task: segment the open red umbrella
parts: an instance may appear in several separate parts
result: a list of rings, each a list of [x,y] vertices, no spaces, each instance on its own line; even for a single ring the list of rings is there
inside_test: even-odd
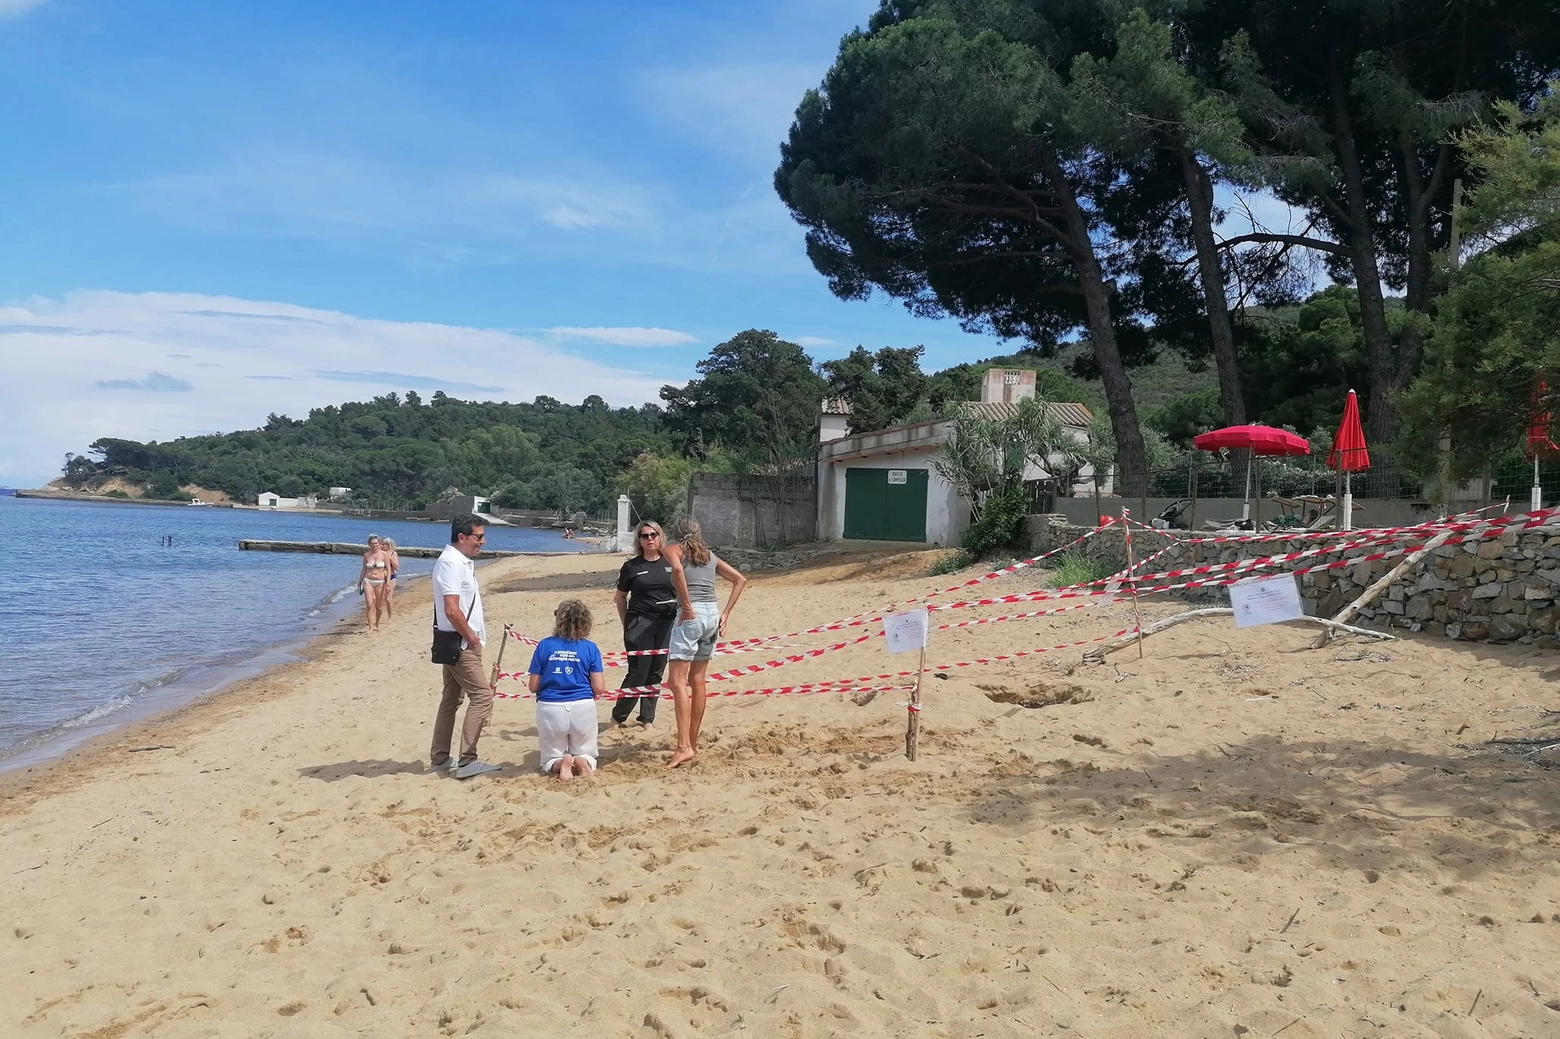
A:
[[[1194,436],[1194,447],[1209,451],[1224,449],[1246,449],[1257,455],[1295,456],[1310,454],[1310,444],[1305,438],[1281,429],[1257,424],[1221,428]],[[1242,520],[1250,519],[1250,493],[1252,462],[1248,460]]]
[[[1223,428],[1197,435],[1193,442],[1196,447],[1203,450],[1213,451],[1226,448],[1251,450],[1254,454],[1290,456],[1310,454],[1310,443],[1304,438],[1284,430],[1259,424],[1250,424]]]
[[[1345,486],[1343,499],[1342,530],[1352,529],[1352,490],[1350,481],[1352,472],[1367,469],[1371,465],[1360,421],[1356,391],[1350,389],[1348,393],[1344,411],[1327,459],[1328,466],[1345,474]]]

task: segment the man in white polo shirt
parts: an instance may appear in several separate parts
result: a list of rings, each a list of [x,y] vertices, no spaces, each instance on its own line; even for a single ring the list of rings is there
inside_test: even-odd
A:
[[[477,743],[492,710],[494,691],[483,668],[481,653],[486,636],[481,598],[472,560],[480,554],[486,533],[479,516],[458,513],[451,519],[451,538],[435,564],[432,577],[436,630],[459,633],[462,640],[458,662],[442,665],[443,680],[442,699],[436,716],[430,758],[432,772],[452,771],[455,778],[466,780],[501,768],[478,760]],[[455,721],[463,699],[467,702],[458,761],[451,754]]]

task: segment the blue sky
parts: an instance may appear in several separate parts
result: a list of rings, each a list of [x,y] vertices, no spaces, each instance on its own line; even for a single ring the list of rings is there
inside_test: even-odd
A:
[[[869,16],[876,0],[635,3],[222,2],[0,0],[0,139],[0,466],[0,484],[33,485],[57,475],[63,454],[104,435],[150,439],[257,426],[267,415],[411,388],[523,401],[543,393],[574,403],[595,392],[617,405],[653,400],[661,383],[686,381],[713,345],[748,327],[771,328],[823,360],[862,345],[926,345],[929,370],[1002,352],[1002,343],[963,333],[954,322],[913,319],[895,301],[839,302],[804,258],[801,235],[770,187],[779,146],[803,91],[821,81],[842,36]]]

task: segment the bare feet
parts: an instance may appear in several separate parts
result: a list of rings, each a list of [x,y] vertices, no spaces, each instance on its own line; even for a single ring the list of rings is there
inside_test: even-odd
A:
[[[557,770],[557,774],[560,781],[567,781],[573,777],[574,773],[573,767],[575,758],[571,755],[565,755],[559,762]]]
[[[655,731],[653,722],[639,722],[639,727],[643,732],[650,733]]]
[[[669,761],[666,767],[669,769],[677,768],[696,759],[697,755],[696,751],[691,748],[678,748]]]
[[[574,757],[574,770],[577,777],[584,778],[593,775],[594,769],[586,758],[582,757]]]

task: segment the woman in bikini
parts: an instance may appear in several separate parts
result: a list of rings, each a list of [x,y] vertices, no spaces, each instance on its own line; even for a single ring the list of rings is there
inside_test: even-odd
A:
[[[377,633],[389,578],[390,565],[388,555],[384,550],[378,535],[369,535],[368,550],[363,554],[359,580],[363,591],[365,610],[365,619],[369,631]]]
[[[388,581],[384,588],[384,613],[387,620],[393,618],[393,602],[398,572],[401,564],[394,540],[383,536],[380,540],[381,546],[387,557],[388,563]]]

